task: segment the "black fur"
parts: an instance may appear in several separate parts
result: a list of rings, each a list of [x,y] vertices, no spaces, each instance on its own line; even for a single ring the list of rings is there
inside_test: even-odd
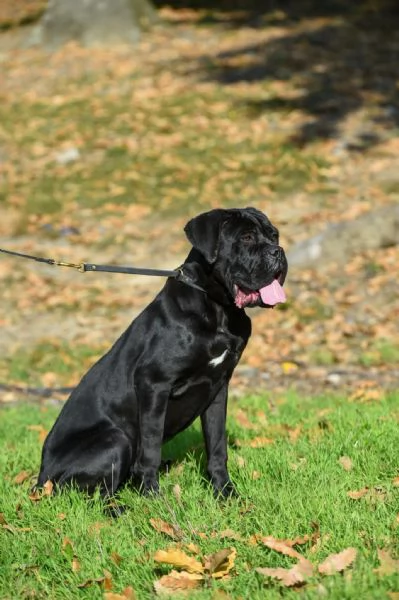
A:
[[[123,484],[133,479],[138,481],[143,493],[157,492],[162,443],[188,427],[197,417],[201,418],[208,462],[207,470],[215,493],[226,496],[235,492],[227,471],[227,445],[225,427],[228,383],[251,334],[251,322],[244,310],[234,305],[235,285],[255,291],[277,278],[283,283],[287,270],[285,254],[278,244],[278,233],[264,214],[253,208],[209,211],[193,219],[186,225],[185,232],[193,246],[183,266],[184,273],[207,293],[176,279],[168,279],[164,287],[147,308],[136,318],[108,352],[87,373],[68,399],[44,444],[38,485],[43,485],[49,479],[60,486],[71,482],[91,493],[98,485],[104,495],[111,495]]]

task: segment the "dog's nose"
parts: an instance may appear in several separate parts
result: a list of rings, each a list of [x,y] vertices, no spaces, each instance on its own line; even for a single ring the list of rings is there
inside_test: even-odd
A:
[[[280,255],[282,250],[280,246],[276,245],[270,245],[268,250],[271,255],[275,257],[279,256]]]

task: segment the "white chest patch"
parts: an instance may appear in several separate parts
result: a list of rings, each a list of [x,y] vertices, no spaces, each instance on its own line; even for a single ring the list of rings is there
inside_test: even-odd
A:
[[[214,358],[209,361],[209,365],[215,367],[221,364],[224,360],[228,352],[228,349],[226,349],[222,354]]]

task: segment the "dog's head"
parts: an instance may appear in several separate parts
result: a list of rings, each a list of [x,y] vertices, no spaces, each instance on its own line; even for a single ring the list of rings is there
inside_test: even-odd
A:
[[[239,308],[258,306],[271,307],[286,300],[282,286],[287,274],[288,266],[284,251],[279,245],[279,233],[266,216],[258,210],[253,208],[243,209],[216,209],[199,215],[188,222],[185,228],[186,235],[195,249],[199,251],[212,267],[212,273],[227,289],[232,299]]]

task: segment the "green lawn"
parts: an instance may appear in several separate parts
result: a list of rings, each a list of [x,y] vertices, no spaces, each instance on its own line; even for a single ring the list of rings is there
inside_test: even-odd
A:
[[[135,491],[124,489],[120,496],[128,509],[118,520],[104,516],[99,499],[88,500],[74,490],[34,502],[28,498],[30,479],[18,484],[13,479],[23,470],[33,475],[37,473],[40,456],[40,427],[50,428],[58,409],[24,405],[1,410],[0,438],[2,442],[0,508],[2,513],[0,598],[102,598],[107,591],[104,586],[119,594],[128,586],[132,586],[139,600],[154,597],[153,583],[172,568],[154,563],[154,552],[177,544],[190,555],[187,544],[195,544],[201,556],[234,546],[238,554],[228,578],[207,581],[201,589],[190,593],[190,598],[249,598],[307,598],[395,598],[399,588],[399,572],[381,577],[372,571],[378,566],[377,549],[387,549],[394,558],[399,558],[399,489],[396,484],[399,471],[399,394],[393,394],[378,402],[358,403],[333,397],[306,399],[289,395],[272,403],[264,396],[231,399],[229,415],[230,471],[242,499],[223,503],[215,500],[203,476],[202,438],[196,426],[165,447],[165,458],[175,459],[170,472],[161,476],[162,494],[158,499],[141,498]],[[315,564],[349,547],[357,548],[356,562],[342,573],[329,576],[315,575],[299,590],[286,587],[255,572],[256,567],[289,567],[296,561],[268,548],[259,540],[263,536],[290,539],[313,532],[318,527],[321,535],[317,540],[295,548]],[[176,527],[179,539],[175,541],[152,527],[150,520],[156,518]],[[370,488],[359,500],[350,499],[346,492]],[[343,456],[351,458],[350,470],[345,470],[338,460]],[[104,568],[108,573],[104,582]]]

